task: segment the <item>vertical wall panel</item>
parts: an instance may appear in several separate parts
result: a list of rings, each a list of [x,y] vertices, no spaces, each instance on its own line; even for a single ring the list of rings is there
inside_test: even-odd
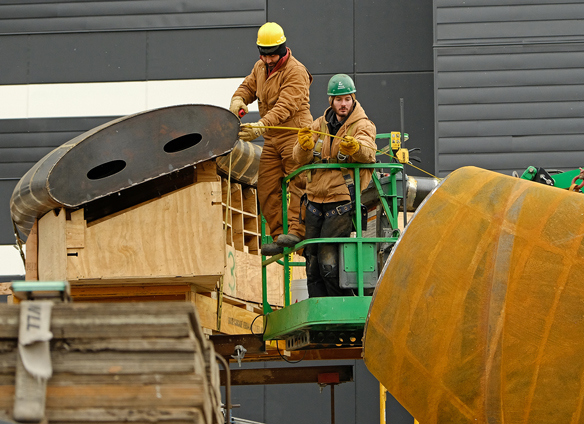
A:
[[[582,30],[582,19],[584,19],[584,4],[578,0],[571,0],[558,2],[549,0],[526,1],[522,0],[465,1],[459,0],[435,0],[435,44],[440,45],[481,44],[523,44],[547,42],[571,42],[584,40],[584,34]]]
[[[487,3],[480,1],[466,7],[455,0],[439,0],[435,2],[436,23],[435,58],[436,166],[442,177],[460,166],[473,165],[509,174],[515,171],[521,172],[530,165],[565,170],[581,167],[584,159],[584,147],[581,141],[584,135],[584,41],[580,21],[578,30],[572,29],[570,21],[584,17],[584,1],[557,2],[539,0],[530,4],[521,0],[498,0]],[[560,22],[563,28],[561,35],[556,29]]]
[[[148,33],[147,46],[147,80],[153,80],[205,78],[225,78],[242,76],[248,74],[259,57],[256,44],[257,34],[257,27],[203,29],[187,31],[182,30],[170,31],[152,31]]]
[[[432,71],[432,0],[391,0],[393,1],[371,2],[355,1],[355,59],[357,72],[399,72]]]
[[[413,163],[419,167],[430,173],[434,173],[434,138],[433,123],[434,115],[432,103],[433,93],[433,75],[430,71],[423,73],[391,73],[358,75],[356,80],[357,90],[357,97],[364,107],[369,117],[376,125],[378,133],[388,133],[392,131],[400,131],[400,98],[404,98],[404,122],[405,132],[409,134],[410,139],[405,145],[410,149],[416,147],[421,148],[423,152],[412,154],[421,158],[423,163]],[[412,175],[425,176],[422,172],[412,167],[407,167],[407,173]],[[379,147],[387,145],[387,141],[379,142]]]
[[[354,29],[353,8],[354,0],[299,0],[292,2],[288,0],[269,0],[267,20],[277,22],[283,26],[287,39],[287,46],[291,48],[293,53],[309,70],[313,75],[324,74],[353,73],[353,51]]]
[[[18,179],[4,179],[0,178],[0,199],[1,203],[0,212],[0,245],[4,245],[15,244],[15,238],[12,225],[12,220],[10,215],[9,200],[15,187],[18,182]]]
[[[23,1],[2,5],[2,13],[0,17],[0,34],[21,34],[57,32],[83,32],[180,28],[192,28],[228,26],[262,25],[265,14],[265,0],[170,0],[160,1],[138,0],[113,0],[68,2],[61,0],[51,0],[42,2],[33,2]]]

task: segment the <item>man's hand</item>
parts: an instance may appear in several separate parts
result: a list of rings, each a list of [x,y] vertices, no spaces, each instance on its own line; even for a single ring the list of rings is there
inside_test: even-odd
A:
[[[315,144],[314,141],[312,134],[308,128],[302,128],[298,133],[298,141],[300,145],[301,148],[306,151],[311,150],[313,149]]]
[[[340,146],[340,152],[344,155],[345,155],[349,156],[354,154],[359,151],[360,147],[359,143],[354,137],[350,136],[345,136],[343,141],[341,141]]]
[[[230,106],[230,111],[239,117],[239,109],[243,109],[247,115],[248,111],[248,108],[244,101],[242,97],[237,96],[232,98]]]
[[[241,140],[246,141],[251,141],[257,138],[266,132],[266,128],[258,128],[265,126],[261,121],[255,122],[257,123],[244,124],[241,126],[240,131],[238,135]]]

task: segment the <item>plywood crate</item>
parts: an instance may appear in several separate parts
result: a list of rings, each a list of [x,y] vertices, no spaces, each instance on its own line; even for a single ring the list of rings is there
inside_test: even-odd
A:
[[[204,336],[194,307],[186,303],[78,304],[54,304],[51,318],[51,330],[54,336],[51,342],[51,359],[54,375],[47,381],[45,415],[49,423],[62,423],[103,422],[112,423],[133,422],[137,423],[158,422],[215,424],[222,422],[220,389],[218,383],[218,374],[213,347]],[[15,400],[15,380],[27,377],[16,369],[18,327],[20,308],[25,305],[4,305],[0,310],[0,417],[11,419]]]
[[[261,220],[257,198],[257,189],[250,187],[244,187],[236,183],[229,183],[226,179],[222,179],[222,195],[224,220],[227,224],[226,238],[227,252],[226,270],[223,288],[225,294],[240,299],[258,304],[262,303],[262,272],[260,247],[261,231]],[[273,305],[283,306],[283,267],[275,263],[268,266],[268,302]]]
[[[91,285],[100,284],[118,285],[195,284],[203,290],[214,290],[225,269],[225,244],[222,231],[221,204],[221,184],[217,175],[213,181],[207,178],[165,195],[90,223],[85,221],[83,209],[72,211],[61,209],[49,212],[38,221],[38,280],[67,280]]]
[[[257,204],[257,196],[255,188],[247,187],[243,188],[240,184],[234,183],[230,183],[223,178],[222,186],[223,221],[227,226],[226,244],[233,247],[239,251],[249,253],[256,255],[260,255],[260,242],[261,232],[259,224],[260,219]]]
[[[217,175],[215,163],[211,161],[197,165],[196,183],[92,222],[86,222],[83,209],[75,210],[60,209],[49,212],[38,221],[27,241],[27,280],[66,280],[70,282],[74,301],[100,302],[157,301],[185,301],[195,303],[193,293],[215,293],[222,278],[225,295],[244,302],[242,307],[255,311],[262,300],[260,230],[256,189],[235,184],[229,185]],[[283,269],[279,264],[268,266],[269,279],[268,300],[273,306],[283,305]],[[227,186],[232,192],[227,205]],[[249,323],[256,315],[251,314],[244,322]],[[245,302],[254,303],[250,308]]]

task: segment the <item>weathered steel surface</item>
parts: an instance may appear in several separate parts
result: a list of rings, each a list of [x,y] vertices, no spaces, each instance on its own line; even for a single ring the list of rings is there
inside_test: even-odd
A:
[[[238,140],[231,154],[221,157],[217,159],[217,167],[220,173],[226,176],[229,172],[231,159],[231,177],[234,181],[256,187],[257,183],[259,167],[259,162],[262,151],[262,149],[259,145],[249,142]]]
[[[364,360],[370,371],[417,420],[424,423],[522,423],[581,422],[584,385],[584,201],[583,195],[468,166],[453,172],[417,211],[392,253],[375,292],[369,313],[364,340]]]
[[[226,109],[208,105],[181,105],[146,111],[114,120],[91,130],[67,142],[47,155],[29,170],[16,186],[11,199],[11,209],[12,217],[21,232],[27,235],[35,219],[52,209],[63,206],[74,208],[117,192],[170,174],[198,163],[230,152],[237,140],[239,119]]]

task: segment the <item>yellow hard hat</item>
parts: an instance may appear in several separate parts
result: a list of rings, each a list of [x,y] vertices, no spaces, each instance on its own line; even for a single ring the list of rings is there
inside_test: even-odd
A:
[[[285,42],[286,38],[283,30],[281,26],[274,22],[268,22],[262,25],[258,31],[257,45],[261,47],[272,47],[277,46]]]

